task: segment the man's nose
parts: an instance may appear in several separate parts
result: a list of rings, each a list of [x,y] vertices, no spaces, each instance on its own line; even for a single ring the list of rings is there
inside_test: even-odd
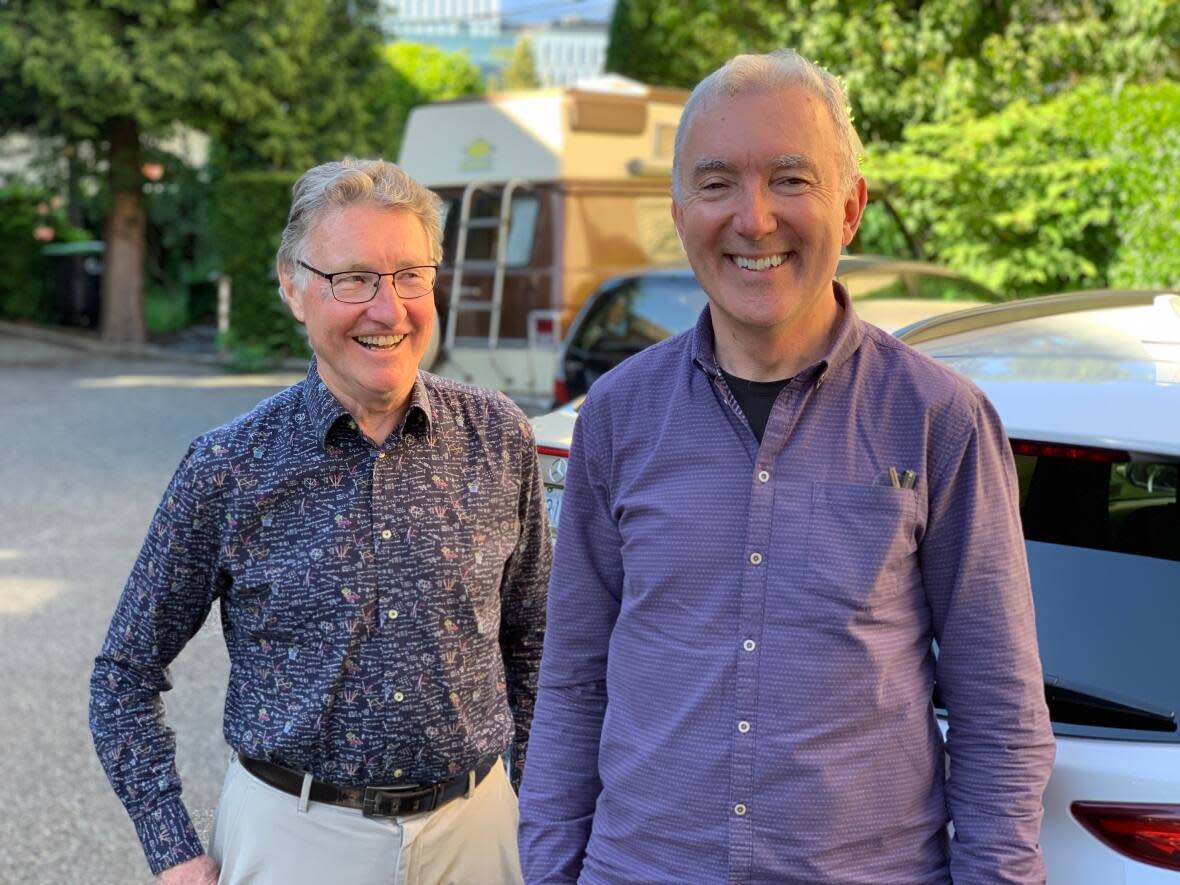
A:
[[[744,188],[739,198],[740,204],[735,211],[734,228],[737,233],[749,240],[757,240],[774,233],[778,225],[775,215],[773,198],[762,185]]]
[[[374,297],[369,303],[369,312],[382,318],[391,318],[399,321],[406,313],[406,308],[402,298],[398,295],[394,286],[392,276],[382,276],[379,280],[377,290]]]

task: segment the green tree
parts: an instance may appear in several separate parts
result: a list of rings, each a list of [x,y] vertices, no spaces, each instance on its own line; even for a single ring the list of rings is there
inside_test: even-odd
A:
[[[106,173],[108,197],[103,229],[106,251],[103,285],[103,338],[133,343],[144,340],[145,219],[142,169],[146,144],[181,123],[215,134],[235,163],[268,168],[297,168],[340,153],[369,150],[373,127],[367,96],[379,68],[380,31],[371,23],[377,0],[279,0],[263,5],[244,0],[107,0],[9,0],[0,7],[0,128],[22,129],[69,144],[90,142]]]
[[[541,86],[541,82],[537,72],[533,50],[532,41],[526,36],[522,36],[515,43],[506,65],[501,74],[504,89],[534,89]]]
[[[606,69],[655,84],[688,87],[736,53],[792,47],[846,79],[856,125],[866,140],[897,141],[906,124],[943,120],[963,112],[980,115],[997,111],[1018,98],[1037,103],[1091,75],[1122,83],[1180,77],[1180,0],[1073,0],[1067,3],[1020,0],[980,3],[973,0],[748,0],[742,3],[719,3],[714,0],[618,0],[611,25]]]
[[[484,92],[484,84],[479,70],[466,53],[445,51],[429,45],[398,41],[387,45],[380,51],[388,69],[374,95],[375,109],[384,157],[393,158],[397,156],[407,117],[411,108],[424,103],[478,94]]]
[[[1165,81],[1113,90],[1094,79],[1036,106],[1019,99],[999,113],[977,118],[962,116],[947,121],[910,127],[901,146],[871,148],[864,167],[871,178],[890,187],[891,199],[924,242],[925,250],[945,263],[1014,296],[1111,285],[1161,289],[1180,283],[1180,83]]]

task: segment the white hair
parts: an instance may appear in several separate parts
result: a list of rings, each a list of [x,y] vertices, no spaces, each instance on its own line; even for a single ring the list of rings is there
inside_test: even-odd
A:
[[[843,185],[847,190],[859,175],[858,159],[864,148],[849,115],[845,90],[837,77],[790,49],[781,49],[765,54],[745,54],[736,56],[705,78],[695,87],[684,106],[675,137],[673,161],[673,198],[679,201],[682,195],[680,178],[682,149],[688,131],[702,108],[720,96],[730,97],[767,92],[792,86],[802,86],[821,99],[828,111],[836,129]]]

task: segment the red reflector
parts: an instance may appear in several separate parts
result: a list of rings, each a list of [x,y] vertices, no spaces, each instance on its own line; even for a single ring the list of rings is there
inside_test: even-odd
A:
[[[536,450],[538,455],[542,455],[558,457],[568,457],[569,453],[568,449],[544,446],[539,445]]]
[[[553,392],[555,405],[563,405],[570,400],[567,384],[562,380],[555,379]]]
[[[1084,802],[1071,803],[1071,813],[1090,833],[1116,852],[1140,862],[1166,869],[1180,871],[1180,805]]]
[[[554,331],[554,321],[552,317],[546,316],[534,318],[534,328],[538,334],[547,335],[552,335]]]
[[[1065,459],[1104,462],[1124,462],[1129,460],[1128,452],[1094,447],[1065,445],[1017,440],[1011,440],[1011,446],[1015,455],[1061,458]]]

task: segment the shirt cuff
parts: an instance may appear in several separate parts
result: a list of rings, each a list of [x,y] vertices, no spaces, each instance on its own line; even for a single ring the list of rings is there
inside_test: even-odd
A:
[[[154,875],[204,853],[203,847],[183,802],[178,798],[167,802],[133,821],[151,871]]]

